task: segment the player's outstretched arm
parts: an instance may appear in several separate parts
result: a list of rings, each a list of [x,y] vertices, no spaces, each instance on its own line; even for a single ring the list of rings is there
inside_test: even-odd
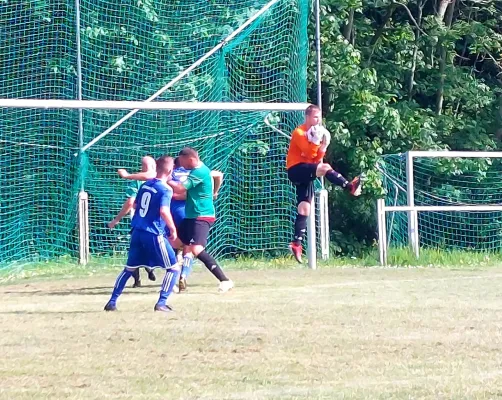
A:
[[[135,199],[134,197],[129,197],[123,204],[121,209],[117,215],[113,220],[108,223],[108,228],[112,229],[120,222],[122,218],[128,214],[133,208],[134,203]]]
[[[173,190],[175,196],[180,195],[184,195],[186,200],[186,189],[183,183],[171,180],[167,182],[168,184]]]
[[[211,176],[213,179],[214,184],[213,187],[213,197],[215,198],[217,197],[223,181],[223,177],[224,175],[223,173],[219,171],[215,170],[211,171]]]
[[[132,174],[128,173],[126,169],[118,169],[118,175],[122,178],[130,180],[146,181],[152,179],[156,177],[156,172],[154,171],[150,171],[134,173]]]
[[[160,209],[160,215],[165,222],[167,227],[169,230],[170,234],[169,239],[172,241],[176,240],[177,236],[177,232],[176,229],[169,206],[162,206]]]

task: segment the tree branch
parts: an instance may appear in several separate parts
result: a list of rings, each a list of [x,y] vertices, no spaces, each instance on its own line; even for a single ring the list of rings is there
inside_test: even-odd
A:
[[[427,36],[427,33],[421,29],[419,25],[413,16],[411,12],[408,7],[404,4],[399,2],[393,2],[393,4],[396,4],[401,6],[405,8],[410,18],[410,19],[418,30],[422,35]],[[424,6],[422,5],[418,7],[420,8],[421,12],[422,11]]]

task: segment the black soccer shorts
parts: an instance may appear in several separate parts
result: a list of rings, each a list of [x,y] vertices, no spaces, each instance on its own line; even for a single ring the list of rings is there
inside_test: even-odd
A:
[[[181,223],[178,232],[178,236],[182,243],[187,246],[192,245],[200,245],[206,248],[209,233],[210,229],[214,223],[204,220],[193,219],[189,219],[185,218]]]
[[[314,163],[301,163],[295,165],[291,167],[287,170],[289,180],[294,184],[296,191],[297,201],[297,205],[304,201],[310,203],[312,201],[314,194],[314,182],[316,179],[316,173],[318,164]]]

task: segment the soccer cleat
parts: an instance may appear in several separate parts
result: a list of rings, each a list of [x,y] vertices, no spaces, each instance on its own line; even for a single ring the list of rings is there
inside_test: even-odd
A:
[[[230,280],[226,281],[221,281],[219,285],[218,292],[221,293],[225,293],[232,289],[234,286],[233,282]]]
[[[154,307],[154,311],[167,312],[171,312],[174,310],[168,305],[162,305],[156,304]]]
[[[148,276],[149,280],[152,281],[156,281],[156,277],[154,273],[154,270],[149,268],[146,268],[146,269]]]
[[[142,286],[141,281],[139,280],[137,281],[135,281],[132,287],[133,288],[138,288]]]
[[[187,282],[185,277],[181,277],[179,280],[178,284],[179,292],[186,291],[187,287]]]
[[[353,196],[360,196],[362,189],[362,184],[361,177],[359,176],[357,176],[350,182],[349,191]]]
[[[104,310],[107,311],[117,311],[117,309],[116,305],[111,303],[112,302],[109,302],[105,305]]]
[[[301,244],[295,244],[293,241],[289,246],[289,248],[294,257],[298,263],[302,264],[302,248]]]

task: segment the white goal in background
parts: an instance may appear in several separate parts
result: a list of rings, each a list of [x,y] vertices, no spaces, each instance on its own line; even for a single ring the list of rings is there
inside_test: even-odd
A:
[[[377,200],[378,235],[380,263],[386,266],[389,248],[400,232],[401,241],[398,245],[408,244],[418,259],[420,252],[420,248],[425,246],[445,250],[453,249],[469,251],[502,251],[502,152],[438,151],[410,151],[403,154],[384,156],[377,166],[382,174],[387,197]]]

